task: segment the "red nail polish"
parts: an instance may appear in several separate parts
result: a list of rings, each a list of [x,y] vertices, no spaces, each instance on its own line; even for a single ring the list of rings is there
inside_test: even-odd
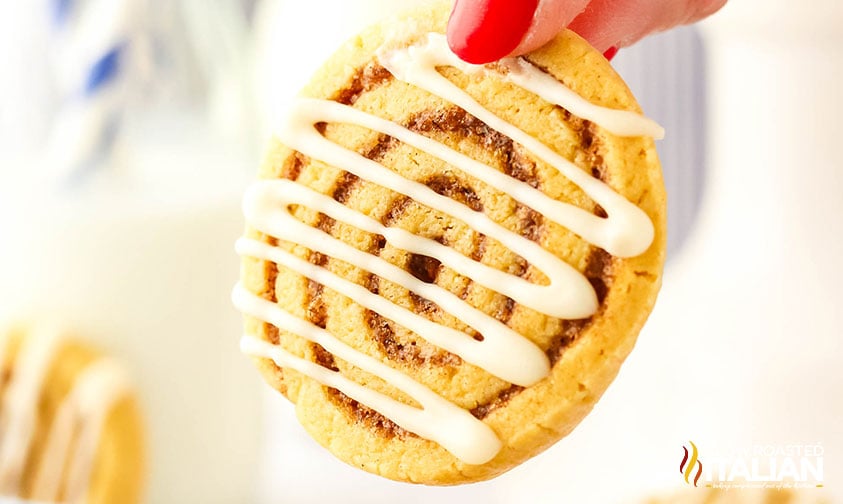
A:
[[[539,0],[456,0],[448,24],[447,37],[451,50],[466,62],[479,64],[486,63],[505,57],[517,48],[532,23]]]
[[[603,53],[604,57],[609,61],[611,61],[615,56],[618,52],[619,48],[618,46],[612,46],[607,50]]]

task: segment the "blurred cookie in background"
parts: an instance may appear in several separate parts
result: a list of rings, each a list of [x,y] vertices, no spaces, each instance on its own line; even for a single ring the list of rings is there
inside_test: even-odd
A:
[[[644,500],[641,504],[829,504],[833,502],[821,488],[808,488],[804,489],[792,488],[737,488],[699,488],[689,489]]]
[[[47,324],[16,325],[0,331],[0,497],[15,497],[45,502],[90,503],[135,503],[140,501],[143,486],[144,450],[142,418],[127,371],[121,364],[97,350],[67,335],[55,326]]]

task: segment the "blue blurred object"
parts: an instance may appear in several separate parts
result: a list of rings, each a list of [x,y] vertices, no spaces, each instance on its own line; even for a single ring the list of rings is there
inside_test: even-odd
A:
[[[121,44],[114,47],[99,59],[92,67],[85,85],[84,94],[90,95],[98,91],[102,87],[107,85],[116,78],[121,66],[121,56],[124,45]]]
[[[53,10],[54,20],[56,24],[60,24],[64,22],[67,18],[70,10],[72,0],[54,0],[53,5]]]

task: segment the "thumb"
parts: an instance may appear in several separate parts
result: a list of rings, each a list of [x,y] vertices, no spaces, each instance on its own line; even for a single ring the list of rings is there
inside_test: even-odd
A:
[[[542,46],[553,38],[586,8],[589,0],[456,0],[449,20],[447,34],[449,44],[453,52],[466,61],[472,63],[488,63],[512,54],[522,54]]]

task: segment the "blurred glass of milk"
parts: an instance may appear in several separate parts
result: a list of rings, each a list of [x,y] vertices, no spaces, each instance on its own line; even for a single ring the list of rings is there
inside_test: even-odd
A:
[[[17,26],[16,32],[0,32],[0,40],[11,43],[0,50],[5,72],[1,78],[3,116],[0,145],[28,143],[28,148],[0,149],[0,320],[45,317],[65,323],[71,331],[113,353],[130,365],[143,408],[148,446],[146,503],[252,503],[255,489],[261,421],[260,378],[237,347],[243,319],[230,304],[229,294],[238,274],[239,263],[232,246],[243,227],[239,200],[257,165],[248,103],[239,92],[245,58],[230,32],[247,26],[234,24],[232,2],[149,2],[148,18],[137,20],[146,38],[133,47],[146,56],[132,61],[150,65],[132,81],[136,92],[127,104],[116,147],[108,158],[76,180],[54,177],[42,156],[48,124],[58,109],[51,99],[50,74],[44,56],[50,34],[47,0],[0,3],[0,27]],[[18,119],[37,113],[39,121],[17,127]]]

